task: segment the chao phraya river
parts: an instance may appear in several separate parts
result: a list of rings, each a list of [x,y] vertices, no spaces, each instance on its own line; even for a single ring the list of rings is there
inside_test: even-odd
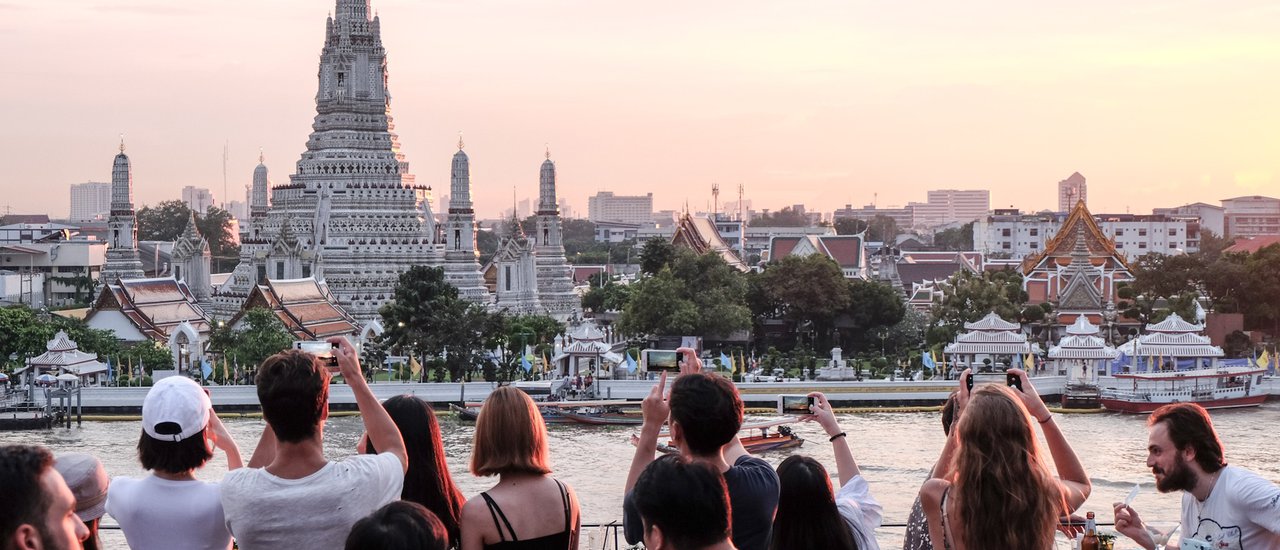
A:
[[[1101,522],[1111,522],[1111,503],[1123,499],[1136,482],[1142,488],[1133,505],[1147,519],[1178,521],[1179,495],[1157,493],[1151,474],[1144,466],[1146,442],[1145,416],[1102,413],[1054,415],[1093,479],[1093,493],[1080,512],[1095,510]],[[840,415],[841,426],[849,433],[849,442],[876,498],[884,505],[885,523],[904,523],[914,497],[944,442],[938,413],[867,413]],[[556,477],[574,485],[581,500],[584,523],[607,523],[621,520],[622,488],[633,450],[627,439],[633,428],[550,425],[550,443]],[[49,446],[56,452],[81,451],[100,456],[110,475],[144,476],[133,451],[141,428],[138,422],[116,422],[86,422],[83,427],[36,432],[0,432],[0,443],[24,442]],[[1280,482],[1280,402],[1274,400],[1257,408],[1212,413],[1214,421],[1224,443],[1229,463],[1253,470],[1269,480]],[[444,414],[441,418],[448,460],[454,480],[469,499],[489,487],[493,479],[472,477],[467,468],[474,425]],[[761,456],[775,465],[794,452],[821,459],[834,477],[835,466],[830,444],[816,424],[802,423],[794,428],[807,441],[799,449],[767,453]],[[325,428],[325,446],[330,458],[338,459],[353,453],[362,428],[358,417],[332,418]],[[247,462],[264,424],[256,419],[230,419],[225,422],[236,438]],[[882,549],[900,548],[904,529],[885,526],[878,534]],[[225,457],[220,454],[198,476],[204,480],[218,480],[226,471]],[[104,533],[109,548],[124,548],[123,539],[117,531]],[[589,539],[601,549],[601,535],[584,528],[583,549]],[[1132,544],[1120,544],[1116,548],[1132,548]]]

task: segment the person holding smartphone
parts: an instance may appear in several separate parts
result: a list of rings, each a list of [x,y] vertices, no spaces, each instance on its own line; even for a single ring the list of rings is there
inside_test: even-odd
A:
[[[850,449],[846,432],[842,431],[824,394],[816,392],[807,395],[814,400],[811,411],[803,420],[816,422],[823,428],[834,448],[840,488],[834,492],[828,472],[820,462],[807,456],[793,455],[784,460],[777,468],[780,485],[780,495],[772,533],[771,550],[783,550],[795,548],[823,548],[837,550],[880,550],[873,531],[882,523],[882,507],[871,494],[869,485],[863,477]]]
[[[1092,486],[1084,469],[1023,369],[1009,369],[1011,385],[990,384],[973,387],[971,370],[962,371],[956,403],[957,417],[938,463],[951,465],[949,469],[935,469],[939,476],[925,482],[920,495],[934,549],[973,550],[985,548],[1050,549],[1061,516],[1069,515],[1087,499]],[[1035,426],[1040,425],[1059,476],[1055,478],[1043,459],[1035,434]]]

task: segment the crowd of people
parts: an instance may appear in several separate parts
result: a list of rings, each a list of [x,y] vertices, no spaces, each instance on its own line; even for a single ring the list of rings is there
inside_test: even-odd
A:
[[[491,488],[468,500],[455,486],[447,468],[440,429],[430,404],[409,395],[379,403],[366,383],[354,348],[344,338],[333,339],[339,370],[351,386],[366,430],[353,457],[330,461],[322,436],[328,413],[329,370],[313,356],[292,350],[269,357],[258,369],[256,383],[266,426],[248,464],[213,410],[206,390],[185,377],[157,382],[144,399],[138,459],[148,476],[110,479],[96,457],[78,452],[55,457],[41,446],[0,446],[0,550],[98,548],[97,523],[109,512],[132,549],[345,549],[511,550],[576,549],[582,520],[574,488],[552,476],[546,429],[535,402],[517,388],[500,387],[487,397],[476,424],[469,471],[498,480]],[[669,384],[664,372],[641,404],[643,421],[625,483],[622,532],[629,543],[655,550],[875,549],[883,512],[850,449],[851,435],[842,430],[825,395],[815,392],[808,417],[825,431],[835,454],[835,484],[825,464],[807,456],[791,455],[776,468],[746,452],[738,438],[745,408],[735,386],[722,376],[704,373],[694,350],[682,348],[681,373]],[[1057,530],[1078,531],[1072,516],[1092,491],[1087,474],[1024,371],[1011,369],[1021,385],[972,387],[968,371],[942,411],[945,444],[912,509],[903,549],[963,550],[993,548],[1050,549]],[[1229,465],[1207,412],[1192,403],[1163,406],[1149,418],[1148,465],[1161,492],[1182,491],[1183,546],[1247,550],[1280,548],[1280,488],[1251,472]],[[1115,529],[1148,550],[1156,545],[1137,511],[1125,503],[1114,504]],[[230,472],[218,483],[201,482],[195,475],[217,452],[225,453]],[[679,453],[654,458],[664,430]],[[1048,446],[1041,452],[1036,428]]]

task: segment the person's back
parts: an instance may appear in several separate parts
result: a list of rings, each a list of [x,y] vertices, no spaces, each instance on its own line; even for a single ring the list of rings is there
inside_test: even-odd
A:
[[[743,404],[733,384],[722,376],[700,373],[701,363],[691,349],[680,348],[685,357],[681,376],[673,383],[668,404],[662,399],[666,378],[665,372],[643,403],[644,421],[626,485],[628,494],[624,496],[624,535],[631,545],[639,542],[642,532],[639,516],[629,493],[641,472],[653,460],[659,431],[669,415],[673,440],[687,459],[709,463],[722,474],[731,504],[733,544],[742,550],[764,550],[768,545],[779,495],[778,475],[767,462],[746,453],[737,437],[743,414]]]
[[[726,487],[722,478],[715,469],[704,461],[692,461],[682,456],[667,455],[649,463],[637,479],[630,495],[643,525],[642,539],[647,550],[736,550],[730,538],[729,506]]]
[[[510,386],[497,388],[487,399],[477,420],[470,466],[472,473],[478,476],[499,476],[498,484],[465,503],[462,511],[461,550],[562,550],[576,548],[580,522],[577,499],[571,488],[552,477],[545,426],[535,405],[526,394]]]
[[[355,398],[370,441],[383,453],[376,455],[359,455],[334,463],[324,458],[322,436],[328,409],[328,371],[311,356],[294,350],[269,357],[258,371],[257,390],[267,426],[248,468],[229,473],[223,482],[222,499],[227,524],[240,548],[247,550],[285,548],[308,550],[340,549],[352,526],[360,519],[400,496],[407,462],[404,444],[394,423],[372,393],[361,372],[354,348],[343,338],[333,338],[334,354]]]
[[[167,549],[226,550],[232,546],[231,535],[227,528],[221,502],[220,485],[196,480],[194,473],[212,457],[210,448],[214,446],[226,450],[229,466],[233,472],[242,466],[238,447],[211,410],[210,400],[201,387],[185,377],[170,377],[159,382],[149,390],[143,405],[142,430],[137,447],[140,464],[152,473],[144,478],[117,477],[110,483],[105,509],[119,524],[130,547],[135,550]]]

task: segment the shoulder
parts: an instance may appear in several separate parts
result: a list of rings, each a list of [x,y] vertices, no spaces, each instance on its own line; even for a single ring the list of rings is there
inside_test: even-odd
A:
[[[776,481],[777,477],[776,470],[767,462],[759,458],[749,455],[743,455],[736,460],[725,473],[726,477],[732,476],[755,477],[761,477],[770,478]]]
[[[922,506],[927,507],[931,506],[935,508],[940,507],[944,494],[949,490],[951,483],[944,479],[938,478],[934,478],[926,481],[922,486],[920,492],[920,499]]]
[[[394,453],[384,452],[375,455],[361,454],[351,456],[336,464],[342,469],[349,471],[360,472],[381,473],[389,471],[399,474],[402,472],[400,460]]]
[[[460,514],[460,523],[474,525],[481,524],[489,519],[489,511],[484,496],[484,492],[467,500],[462,507]]]

